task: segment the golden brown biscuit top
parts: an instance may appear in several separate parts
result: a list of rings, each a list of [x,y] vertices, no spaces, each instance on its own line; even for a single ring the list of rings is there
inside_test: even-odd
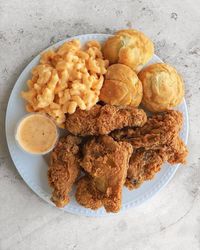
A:
[[[135,107],[139,106],[140,103],[142,98],[142,85],[135,72],[129,67],[125,65],[121,64],[114,64],[109,67],[105,76],[105,81],[100,94],[100,99],[106,103],[113,105],[130,105]]]
[[[175,68],[167,64],[161,63],[157,63],[149,66],[142,70],[138,75],[138,76],[141,81],[143,85],[143,98],[142,102],[150,111],[157,112],[166,110],[172,108],[176,106],[182,101],[184,94],[184,86],[183,81],[181,77],[178,73]]]
[[[132,84],[136,84],[138,80],[136,73],[127,66],[122,64],[112,64],[107,70],[107,74],[106,72],[105,78],[108,80],[116,80],[124,82],[127,84],[130,84],[128,83],[132,82]]]
[[[130,67],[134,70],[138,72],[144,64],[146,64],[154,54],[154,46],[151,40],[147,37],[141,32],[136,30],[121,30],[117,32],[116,31],[115,36],[111,37],[105,42],[103,50],[105,58],[109,60],[111,64],[116,63],[121,63],[126,65]]]

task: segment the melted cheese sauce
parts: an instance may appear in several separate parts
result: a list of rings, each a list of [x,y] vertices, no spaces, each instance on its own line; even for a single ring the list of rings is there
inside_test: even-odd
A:
[[[20,123],[17,129],[16,138],[21,147],[26,151],[30,153],[37,154],[43,154],[49,152],[53,147],[57,141],[58,135],[57,129],[56,126],[52,120],[45,116],[40,114],[32,114],[32,115],[25,117]]]

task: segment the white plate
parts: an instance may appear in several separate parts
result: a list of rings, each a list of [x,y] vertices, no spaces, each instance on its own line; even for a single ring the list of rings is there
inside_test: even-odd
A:
[[[26,153],[21,150],[16,143],[14,135],[17,122],[26,114],[24,102],[20,96],[20,92],[26,88],[26,81],[30,78],[31,74],[30,73],[32,68],[38,64],[40,56],[39,54],[31,61],[21,74],[16,83],[12,91],[8,104],[6,116],[6,134],[9,151],[13,161],[19,173],[30,188],[39,196],[50,204],[54,205],[50,200],[51,190],[48,184],[47,175],[47,164],[43,156],[33,156]],[[128,208],[137,206],[150,198],[158,192],[163,187],[168,183],[175,173],[178,167],[178,165],[171,167],[167,164],[165,164],[153,180],[145,182],[141,187],[135,190],[131,191],[125,188],[123,190],[123,199],[121,212]],[[96,212],[81,206],[75,201],[73,194],[69,205],[65,206],[64,210],[71,213],[89,216],[101,216],[106,215],[104,208],[98,209]],[[105,34],[90,34],[88,35],[81,35],[61,41],[50,47],[50,48],[59,46],[64,42],[75,38],[80,39],[81,43],[83,44],[89,40],[93,40],[94,39],[102,42],[110,36]],[[181,132],[181,136],[185,143],[187,143],[188,133],[188,115],[185,99],[182,104],[177,108],[184,114],[184,124]],[[151,64],[157,62],[163,62],[155,54],[152,59],[148,64]],[[73,189],[72,193],[74,193]]]

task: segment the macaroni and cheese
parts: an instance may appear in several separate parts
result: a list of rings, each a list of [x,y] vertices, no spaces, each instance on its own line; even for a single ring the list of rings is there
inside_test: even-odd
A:
[[[84,49],[81,48],[80,40],[72,40],[61,45],[56,51],[52,50],[48,50],[41,55],[40,63],[32,71],[32,78],[27,83],[28,87],[28,91],[22,92],[22,96],[27,102],[26,108],[28,112],[41,112],[46,113],[52,117],[53,117],[57,124],[62,127],[65,121],[65,114],[67,113],[71,114],[75,112],[77,108],[84,110],[88,110],[98,102],[99,100],[100,89],[102,88],[105,73],[109,64],[108,60],[104,60],[101,50],[101,45],[96,41],[91,41],[87,42]]]

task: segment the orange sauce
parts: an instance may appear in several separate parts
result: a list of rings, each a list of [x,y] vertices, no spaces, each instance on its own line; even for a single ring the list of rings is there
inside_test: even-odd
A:
[[[56,126],[52,120],[46,116],[41,114],[31,114],[23,119],[20,123],[17,129],[16,138],[20,146],[26,151],[30,153],[37,154],[43,154],[49,152],[53,147],[57,141],[58,135],[58,134]]]

